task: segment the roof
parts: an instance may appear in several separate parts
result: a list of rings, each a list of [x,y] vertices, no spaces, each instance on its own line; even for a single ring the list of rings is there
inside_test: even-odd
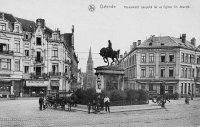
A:
[[[16,22],[17,21],[15,17],[11,14],[6,13],[2,12],[0,12],[0,17],[3,18],[3,14],[4,14],[4,18],[10,22]]]
[[[72,44],[72,35],[74,34],[70,33],[66,33],[62,34],[62,35],[64,39],[65,44],[69,47],[70,46],[71,48]]]
[[[26,20],[27,19],[18,18],[16,17],[17,20],[21,23],[23,31],[32,32],[36,31],[35,30],[36,25],[34,21]]]
[[[163,36],[157,37],[153,36],[149,38],[143,42],[138,46],[136,47],[141,48],[146,48],[144,47],[148,48],[146,47],[150,48],[148,47],[156,48],[154,47],[158,48],[170,46],[171,47],[175,46],[179,47],[186,48],[190,49],[195,50],[198,48],[196,47],[195,46],[190,43],[192,42],[187,41],[184,43],[183,44],[182,39],[168,36]]]
[[[16,18],[18,17],[15,18],[21,23],[23,31],[32,32],[32,33],[35,32],[36,27],[36,23],[33,21],[20,18]],[[49,27],[45,26],[45,32],[44,30],[45,34],[47,34],[51,35],[53,31],[53,29],[52,31]]]

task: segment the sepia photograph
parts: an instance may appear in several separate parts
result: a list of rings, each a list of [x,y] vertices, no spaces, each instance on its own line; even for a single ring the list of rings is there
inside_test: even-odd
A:
[[[196,0],[0,0],[0,127],[200,127],[200,1]]]

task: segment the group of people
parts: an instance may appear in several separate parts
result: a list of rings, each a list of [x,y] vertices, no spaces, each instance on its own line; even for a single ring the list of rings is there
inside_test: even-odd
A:
[[[39,109],[41,110],[45,110],[46,108],[46,98],[42,96],[39,98]]]
[[[105,107],[105,111],[108,112],[110,112],[110,100],[108,96],[106,96],[106,97],[102,99],[101,97],[100,99],[100,97],[95,100],[95,99],[88,103],[88,112],[90,115],[90,111],[92,108],[95,112],[99,112],[100,110],[104,110],[104,106]]]

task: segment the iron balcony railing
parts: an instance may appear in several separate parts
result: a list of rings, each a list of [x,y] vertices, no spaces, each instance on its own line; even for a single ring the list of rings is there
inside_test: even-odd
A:
[[[49,76],[61,76],[61,72],[49,72]]]
[[[30,73],[30,77],[34,79],[43,78],[44,79],[48,78],[48,74],[44,73]]]
[[[35,60],[36,63],[42,63],[43,61],[43,57],[36,57]]]
[[[6,54],[13,55],[15,53],[12,51],[0,51],[0,54]]]

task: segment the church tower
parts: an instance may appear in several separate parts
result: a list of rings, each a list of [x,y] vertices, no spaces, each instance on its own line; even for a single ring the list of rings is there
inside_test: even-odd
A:
[[[87,67],[86,74],[87,80],[86,78],[87,82],[86,86],[87,90],[89,88],[95,88],[96,84],[95,86],[95,77],[93,69],[93,62],[92,58],[91,47],[90,47],[88,60],[87,63]]]

